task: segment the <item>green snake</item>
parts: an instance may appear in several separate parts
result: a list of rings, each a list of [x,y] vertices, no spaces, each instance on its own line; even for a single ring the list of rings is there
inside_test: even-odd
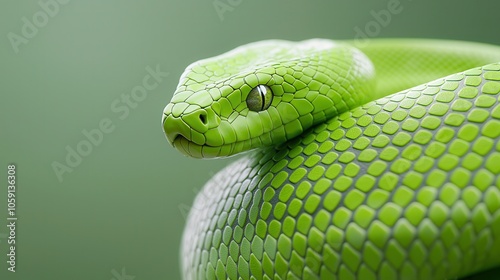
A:
[[[192,63],[183,73],[172,99],[163,112],[163,127],[169,142],[185,155],[197,158],[224,157],[246,152],[210,180],[196,198],[188,218],[181,246],[183,279],[450,279],[467,276],[500,265],[500,62],[500,47],[468,42],[410,39],[378,39],[359,46],[355,42],[313,39],[299,42],[272,40],[247,44],[215,57]]]

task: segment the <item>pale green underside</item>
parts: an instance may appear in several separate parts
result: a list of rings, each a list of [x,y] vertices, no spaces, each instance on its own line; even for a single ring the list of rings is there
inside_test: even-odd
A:
[[[171,104],[165,110],[164,125],[167,136],[182,152],[196,157],[229,155],[261,146],[218,173],[205,186],[194,202],[184,233],[181,256],[184,279],[447,279],[465,276],[500,264],[500,63],[500,48],[472,43],[419,40],[374,40],[371,44],[359,47],[360,52],[347,45],[334,46],[327,54],[293,57],[294,53],[281,50],[264,58],[260,56],[261,46],[250,45],[187,69]],[[242,105],[253,83],[269,85],[275,95],[271,107],[263,112],[250,112]],[[257,77],[255,81],[251,78],[237,82],[242,74]],[[304,64],[307,60],[316,61],[316,68]],[[219,86],[217,93],[210,88]]]

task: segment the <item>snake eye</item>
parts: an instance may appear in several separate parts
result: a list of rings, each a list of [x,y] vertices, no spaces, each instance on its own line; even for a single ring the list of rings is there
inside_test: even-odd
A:
[[[248,95],[246,102],[249,109],[249,110],[254,111],[259,111],[266,110],[270,105],[273,97],[271,89],[268,86],[264,85],[258,85],[258,86],[252,89]]]

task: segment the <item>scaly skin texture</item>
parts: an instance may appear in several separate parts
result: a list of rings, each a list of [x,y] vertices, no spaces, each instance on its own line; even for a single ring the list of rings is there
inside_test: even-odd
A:
[[[171,102],[164,111],[164,129],[170,142],[183,153],[196,157],[220,157],[257,148],[215,175],[196,198],[189,216],[182,242],[182,266],[184,279],[447,279],[465,276],[500,264],[500,63],[500,48],[472,43],[419,40],[376,40],[356,50],[348,42],[338,43],[322,40],[296,43],[275,41],[246,45],[221,56],[196,63],[188,67]],[[271,107],[258,112],[248,110],[245,100],[251,89],[260,84],[268,85],[273,95]]]

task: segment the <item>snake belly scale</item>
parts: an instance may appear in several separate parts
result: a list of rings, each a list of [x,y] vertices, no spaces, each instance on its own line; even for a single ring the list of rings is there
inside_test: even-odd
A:
[[[455,41],[395,39],[375,40],[357,48],[354,43],[315,39],[300,42],[266,41],[248,44],[216,57],[195,62],[186,69],[172,99],[163,112],[163,126],[169,142],[184,154],[198,158],[223,157],[245,152],[240,158],[216,174],[204,187],[195,200],[183,235],[181,257],[183,277],[187,279],[444,279],[462,277],[500,265],[500,63],[500,47]]]

